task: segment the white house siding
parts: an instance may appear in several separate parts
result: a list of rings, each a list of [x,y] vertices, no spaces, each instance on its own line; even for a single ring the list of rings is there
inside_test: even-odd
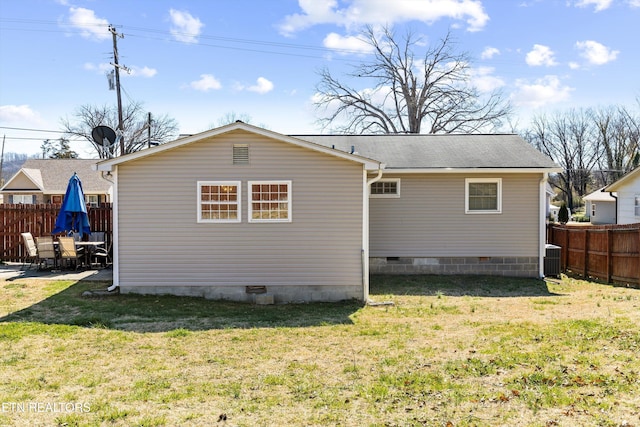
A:
[[[629,224],[640,223],[640,216],[635,215],[635,197],[640,194],[640,175],[636,175],[635,179],[627,182],[617,190],[618,202],[618,224]]]
[[[240,131],[197,142],[119,165],[118,169],[119,281],[121,292],[166,293],[249,300],[254,296],[246,293],[246,286],[265,286],[277,302],[303,300],[334,300],[363,297],[362,272],[362,194],[363,176],[362,165],[278,141]],[[251,180],[292,180],[292,223],[247,223],[247,183]],[[241,205],[242,221],[238,223],[197,223],[197,181],[233,181],[241,181]],[[250,165],[232,165],[232,145],[249,144]]]
[[[586,213],[590,216],[590,223],[594,225],[615,224],[616,222],[616,201],[597,201],[587,200],[585,204],[585,209]],[[592,210],[592,206],[594,203],[596,208],[595,215],[591,215]]]
[[[406,273],[417,272],[440,273],[480,273],[522,276],[538,276],[540,225],[540,174],[407,174],[399,175],[385,174],[385,178],[397,177],[401,179],[401,198],[370,198],[370,255],[372,259],[372,272],[391,272]],[[465,178],[502,178],[502,214],[465,214]]]

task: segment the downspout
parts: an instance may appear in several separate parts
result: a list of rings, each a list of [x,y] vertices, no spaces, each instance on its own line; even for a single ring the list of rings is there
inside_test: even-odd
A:
[[[118,217],[117,212],[117,179],[111,180],[105,177],[105,172],[101,171],[102,178],[112,183],[113,192],[112,193],[113,200],[112,201],[112,247],[114,252],[113,255],[112,263],[113,284],[107,288],[107,292],[112,292],[119,287],[119,271],[117,259],[117,229],[118,231],[117,220]],[[112,177],[111,172],[107,172],[106,176]]]
[[[546,184],[548,180],[548,173],[545,172],[540,180],[540,204],[539,227],[539,277],[542,278],[544,277],[544,260],[545,254],[546,232],[546,188]]]
[[[618,197],[611,192],[609,190],[609,195],[615,200],[615,204],[614,215],[615,215],[614,220],[615,220],[614,224],[618,224]]]
[[[361,252],[361,267],[362,275],[363,297],[363,301],[368,304],[369,300],[369,256],[369,203],[370,185],[382,179],[384,164],[379,164],[377,175],[371,179],[367,179],[367,171],[364,169],[364,177],[366,181],[366,185],[363,186],[363,246]]]

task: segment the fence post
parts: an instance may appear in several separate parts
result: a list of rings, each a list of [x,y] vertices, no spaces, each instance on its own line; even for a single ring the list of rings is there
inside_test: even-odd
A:
[[[606,233],[607,256],[606,277],[607,283],[611,283],[612,279],[612,238],[611,240],[612,230],[607,228]]]
[[[589,231],[585,229],[584,232],[585,233],[584,240],[584,255],[583,253],[584,261],[584,278],[588,278],[588,247],[589,235]]]

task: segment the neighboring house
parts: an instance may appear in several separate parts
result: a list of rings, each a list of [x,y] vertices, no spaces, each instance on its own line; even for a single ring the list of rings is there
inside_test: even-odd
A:
[[[586,214],[590,219],[590,223],[595,225],[612,224],[616,224],[616,201],[615,192],[614,194],[604,191],[604,187],[583,197],[585,204],[585,210]]]
[[[474,273],[532,277],[543,275],[547,174],[561,169],[517,135],[452,135],[288,136],[242,123],[235,123],[132,154],[99,162],[98,169],[110,174],[114,182],[114,286],[124,293],[175,294],[252,301],[251,293],[264,291],[274,296],[276,302],[324,300],[367,299],[370,272],[469,274]]]
[[[640,167],[638,167],[625,175],[615,182],[604,188],[604,191],[616,193],[616,206],[617,224],[627,224],[640,223]]]
[[[102,178],[101,173],[94,170],[96,159],[27,159],[19,171],[14,174],[0,190],[3,196],[4,203],[15,204],[61,203],[66,191],[67,183],[75,171],[82,182],[86,200],[89,206],[97,206],[102,203],[109,203],[111,199],[111,193],[112,183],[106,179]]]

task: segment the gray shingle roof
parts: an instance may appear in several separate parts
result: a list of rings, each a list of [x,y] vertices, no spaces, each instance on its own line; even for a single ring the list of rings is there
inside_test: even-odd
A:
[[[457,168],[559,168],[552,160],[534,148],[518,135],[512,134],[483,135],[477,134],[446,134],[442,135],[424,134],[391,134],[387,135],[290,135],[296,138],[348,152],[353,148],[356,154],[386,163],[386,169],[434,169]]]
[[[44,194],[65,194],[70,177],[76,172],[82,183],[83,190],[85,194],[104,194],[108,193],[111,183],[102,178],[99,172],[92,170],[92,166],[99,160],[91,159],[27,159],[22,167],[23,170],[31,170],[35,169],[40,171]]]

